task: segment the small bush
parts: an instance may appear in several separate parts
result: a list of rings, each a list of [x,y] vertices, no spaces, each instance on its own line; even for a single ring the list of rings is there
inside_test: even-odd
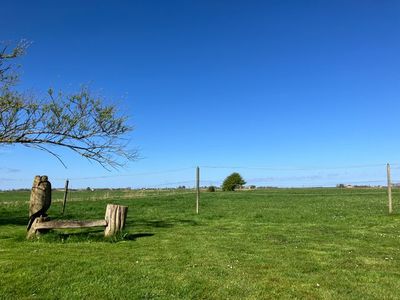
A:
[[[216,190],[215,186],[209,186],[207,189],[208,192],[216,192]]]

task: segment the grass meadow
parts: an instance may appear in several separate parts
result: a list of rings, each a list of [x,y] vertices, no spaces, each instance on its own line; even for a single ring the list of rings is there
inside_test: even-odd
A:
[[[388,216],[385,189],[279,189],[213,193],[201,192],[200,214],[195,215],[195,193],[191,191],[72,191],[64,216],[61,216],[62,192],[54,192],[49,215],[54,219],[103,219],[107,202],[129,206],[126,231],[117,238],[104,241],[102,229],[60,230],[48,233],[33,241],[25,240],[29,197],[29,192],[0,192],[0,299],[294,299],[400,299],[400,223],[399,190],[394,190],[395,214]]]

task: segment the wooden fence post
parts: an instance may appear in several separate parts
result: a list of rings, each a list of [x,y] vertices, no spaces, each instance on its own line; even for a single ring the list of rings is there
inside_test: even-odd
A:
[[[124,228],[127,214],[128,208],[127,206],[122,206],[118,205],[108,204],[106,208],[105,219],[107,223],[104,234],[106,238],[114,235],[121,231]]]
[[[391,182],[391,176],[390,165],[388,162],[387,167],[387,184],[388,200],[388,204],[389,214],[391,214],[393,210],[392,207],[392,199]]]
[[[63,202],[62,215],[64,215],[66,205],[68,190],[69,180],[67,179],[65,183],[65,189]]]
[[[199,212],[199,207],[200,191],[200,170],[198,166],[196,169],[196,214],[200,213]]]

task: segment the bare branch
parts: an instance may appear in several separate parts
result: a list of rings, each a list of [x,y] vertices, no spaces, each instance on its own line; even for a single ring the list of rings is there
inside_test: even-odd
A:
[[[12,89],[17,77],[8,72],[13,69],[11,64],[4,65],[5,61],[16,58],[23,54],[27,46],[27,43],[21,43],[11,51],[7,53],[7,46],[0,50],[0,144],[19,144],[45,151],[55,157],[65,166],[60,156],[53,150],[52,146],[67,148],[91,161],[95,161],[105,168],[119,168],[127,162],[138,158],[137,151],[129,151],[124,136],[133,129],[128,125],[126,116],[120,114],[115,105],[106,105],[103,98],[93,94],[86,85],[75,93],[66,95],[60,92],[56,93],[51,89],[49,89],[47,98],[41,99],[32,95],[24,94]]]
[[[24,55],[26,51],[30,44],[27,40],[21,40],[12,50],[8,51],[10,47],[10,43],[0,43],[4,46],[0,47],[3,49],[0,52],[0,87],[11,85],[16,83],[19,77],[17,71],[18,67],[13,60]]]
[[[26,144],[26,146],[31,147],[33,147],[43,151],[47,152],[53,156],[66,168],[67,168],[67,167],[59,155],[40,145],[33,145],[33,146],[29,144]]]

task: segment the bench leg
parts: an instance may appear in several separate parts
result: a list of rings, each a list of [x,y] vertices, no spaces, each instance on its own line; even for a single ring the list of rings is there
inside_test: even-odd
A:
[[[121,232],[125,225],[126,218],[128,207],[126,206],[108,204],[106,210],[105,219],[107,222],[107,226],[104,233],[105,237],[109,237],[115,235],[119,232]]]

